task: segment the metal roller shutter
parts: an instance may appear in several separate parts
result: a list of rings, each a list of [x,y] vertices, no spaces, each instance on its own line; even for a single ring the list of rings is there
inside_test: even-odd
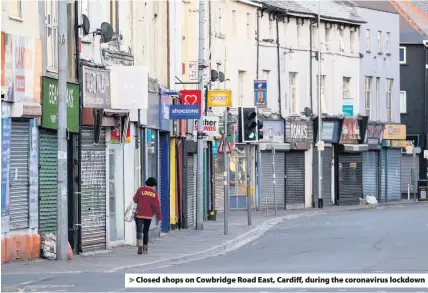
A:
[[[339,205],[355,205],[359,204],[359,199],[362,194],[362,155],[359,153],[356,154],[352,153],[339,153]]]
[[[160,144],[159,142],[158,157],[158,174],[159,172],[158,184],[156,188],[158,193],[159,201],[161,209],[162,207],[162,164],[162,159],[163,151],[165,151],[163,148],[163,144],[160,138],[159,140]],[[158,222],[159,221],[153,221],[153,226],[156,226]],[[155,217],[156,218],[157,218],[156,214]]]
[[[333,154],[333,147],[326,147],[322,153],[323,169],[322,188],[323,206],[332,206],[332,194],[331,190],[332,182],[331,177]],[[313,150],[313,198],[315,203],[317,203],[318,193],[318,152],[315,147]]]
[[[285,155],[286,165],[286,209],[303,208],[305,207],[305,152],[301,151],[290,151]]]
[[[407,192],[408,184],[410,184],[410,192],[414,191],[413,190],[411,174],[413,167],[413,155],[409,154],[403,154],[401,157],[401,189],[402,197],[407,198]],[[416,176],[418,176],[419,164],[419,156],[417,155],[415,159]]]
[[[386,168],[386,149],[382,149],[380,155],[380,176],[381,188],[381,192],[380,196],[379,201],[384,202],[386,201],[386,173],[387,175]]]
[[[401,200],[401,149],[387,149],[386,156],[387,174],[386,179],[387,177],[387,191],[386,195],[387,201]]]
[[[82,230],[82,251],[102,250],[106,249],[106,156],[105,133],[105,129],[101,129],[99,144],[93,144],[93,128],[84,127],[82,130],[82,183],[81,206]]]
[[[266,151],[261,151],[261,159],[260,166],[261,170],[260,175],[261,189],[261,205],[265,207],[266,201],[266,196],[268,199],[268,208],[275,208],[274,196],[273,181],[273,161],[272,152]],[[285,209],[285,152],[275,152],[275,163],[276,185],[275,189],[277,209]]]
[[[16,120],[12,119],[11,128],[10,166],[9,175],[10,173],[10,200],[9,204],[10,218],[10,230],[25,228],[29,228],[29,129],[30,127],[29,120]]]
[[[57,233],[57,150],[57,133],[53,131],[43,130],[40,131],[40,142],[39,179],[39,234],[41,235],[49,233]]]
[[[368,151],[363,153],[363,195],[372,195],[378,198],[378,151]]]
[[[196,223],[196,177],[197,161],[193,155],[189,155],[187,162],[187,173],[188,171],[187,178],[187,223],[189,229],[195,227]]]

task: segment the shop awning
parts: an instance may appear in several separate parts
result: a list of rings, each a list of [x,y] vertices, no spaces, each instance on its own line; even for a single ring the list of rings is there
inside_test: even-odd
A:
[[[343,144],[343,147],[344,151],[349,152],[361,152],[368,151],[368,145],[366,144]]]

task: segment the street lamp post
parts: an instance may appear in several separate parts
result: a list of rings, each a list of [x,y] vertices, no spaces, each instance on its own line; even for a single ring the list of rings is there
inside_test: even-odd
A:
[[[321,6],[321,2],[322,1],[318,0],[318,24],[317,35],[318,41],[317,39],[318,45],[318,141],[317,145],[318,151],[318,208],[323,208],[322,187],[322,171],[323,169],[322,152],[321,142],[322,140],[321,136],[322,132],[322,125],[321,102],[321,51],[320,30],[320,26]]]

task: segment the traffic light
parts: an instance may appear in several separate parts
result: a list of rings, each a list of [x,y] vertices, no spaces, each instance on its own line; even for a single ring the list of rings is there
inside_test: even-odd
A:
[[[239,127],[240,135],[239,135],[241,143],[253,143],[258,141],[258,132],[259,128],[258,125],[257,112],[256,107],[239,107]]]
[[[263,134],[262,127],[263,129],[263,124],[262,120],[258,120],[257,126],[258,128],[258,140],[262,140],[263,138]]]

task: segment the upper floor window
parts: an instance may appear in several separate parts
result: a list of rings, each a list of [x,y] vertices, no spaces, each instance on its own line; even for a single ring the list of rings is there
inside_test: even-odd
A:
[[[369,117],[370,117],[371,111],[371,91],[372,77],[365,77],[365,115]]]
[[[392,93],[393,79],[386,79],[386,96],[387,114],[387,119],[388,121],[392,121],[393,117],[392,116]]]
[[[274,32],[273,25],[274,24],[273,21],[269,20],[269,39],[273,39],[274,38],[273,35]]]
[[[349,77],[343,77],[343,85],[342,90],[343,96],[342,94],[343,99],[352,99],[350,91],[350,84],[351,78]]]
[[[290,72],[289,75],[289,85],[290,105],[290,113],[297,113],[298,106],[297,103],[297,73],[293,72]]]
[[[47,65],[47,70],[57,72],[58,68],[58,4],[57,0],[45,0],[45,15],[46,37],[46,43]]]
[[[344,50],[343,46],[344,44],[344,31],[343,29],[339,29],[339,36],[340,34],[339,42],[340,44],[339,49],[342,53]]]
[[[350,31],[350,51],[351,53],[355,53],[355,35],[356,35],[355,31]]]
[[[407,63],[406,54],[406,47],[401,47],[400,46],[399,51],[400,64],[405,64]]]
[[[297,45],[300,46],[302,45],[303,41],[303,35],[304,31],[303,26],[303,20],[298,18],[296,18],[297,34]]]
[[[377,38],[378,49],[378,53],[382,53],[382,32],[380,31],[378,31]]]
[[[369,52],[370,50],[370,30],[368,29],[366,29],[366,38],[365,36],[366,42],[366,51]]]
[[[236,10],[232,10],[232,31],[234,36],[235,36],[237,32],[236,19]]]
[[[238,71],[238,76],[239,94],[239,99],[240,105],[244,106],[244,93],[245,75],[245,71]]]
[[[390,54],[390,34],[388,31],[386,34],[386,54]]]
[[[9,2],[11,6],[10,12],[11,10],[11,17],[16,18],[22,19],[22,1],[20,0],[10,0],[7,2]]]
[[[407,112],[407,92],[405,91],[400,91],[400,113],[402,114],[406,114]]]
[[[321,113],[325,113],[327,112],[326,105],[326,94],[325,90],[326,86],[326,75],[321,75]],[[317,75],[317,94],[319,90],[319,75]]]
[[[380,78],[378,77],[377,76],[376,81],[376,112],[377,117],[379,120],[380,114]]]
[[[246,14],[247,18],[246,23],[246,28],[247,38],[250,39],[252,38],[252,34],[251,27],[252,26],[251,17],[252,17],[250,13],[248,13]]]

